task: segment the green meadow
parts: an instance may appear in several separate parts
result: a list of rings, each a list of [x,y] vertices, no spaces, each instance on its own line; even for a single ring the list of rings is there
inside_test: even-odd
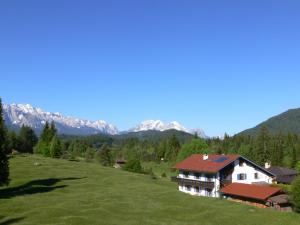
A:
[[[300,225],[300,215],[295,213],[287,213],[277,212],[270,209],[260,209],[237,203],[230,202],[226,200],[201,197],[194,197],[177,191],[177,184],[171,182],[167,179],[152,179],[147,175],[135,174],[112,168],[103,167],[95,163],[89,163],[47,158],[35,155],[14,156],[10,160],[11,181],[9,187],[0,187],[0,225],[15,224],[26,224],[30,225],[51,224],[61,225],[66,224],[84,224],[93,225],[102,224],[107,225],[111,224],[120,225],[144,225],[151,224],[156,225],[163,224],[168,225],[175,224],[224,225]]]

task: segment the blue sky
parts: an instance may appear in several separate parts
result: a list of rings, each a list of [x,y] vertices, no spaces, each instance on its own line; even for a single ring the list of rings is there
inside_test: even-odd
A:
[[[0,8],[0,95],[5,103],[29,103],[45,110],[93,120],[103,119],[115,125],[120,129],[126,129],[146,119],[176,120],[189,128],[202,127],[208,135],[218,135],[226,132],[233,134],[253,126],[269,117],[291,108],[300,107],[300,26],[299,1],[254,0],[248,1],[199,1],[156,0],[68,1],[61,0],[51,1],[28,1],[1,0]]]

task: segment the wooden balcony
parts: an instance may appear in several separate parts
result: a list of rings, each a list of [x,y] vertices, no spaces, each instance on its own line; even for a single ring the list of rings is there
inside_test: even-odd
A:
[[[189,179],[181,178],[175,176],[171,177],[171,179],[172,182],[176,182],[180,185],[185,185],[196,186],[204,188],[213,189],[214,187],[214,182],[210,181],[205,181],[193,180]]]

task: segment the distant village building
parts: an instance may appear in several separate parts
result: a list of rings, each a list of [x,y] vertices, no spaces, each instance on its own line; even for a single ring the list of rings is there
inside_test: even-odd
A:
[[[262,207],[272,207],[276,204],[278,208],[283,203],[275,203],[276,199],[270,200],[270,198],[283,193],[281,189],[276,187],[271,187],[270,184],[274,183],[276,177],[273,173],[242,156],[233,154],[224,155],[212,154],[209,155],[195,154],[176,164],[174,168],[179,170],[178,176],[172,177],[172,181],[178,182],[179,187],[179,191],[194,195],[213,197],[223,197],[256,205]]]
[[[287,184],[291,184],[292,182],[300,173],[299,171],[293,169],[281,167],[271,166],[267,168],[267,170],[276,176],[276,182],[279,183]]]
[[[115,162],[114,166],[112,167],[117,168],[122,168],[126,163],[126,161],[122,159],[117,159]]]

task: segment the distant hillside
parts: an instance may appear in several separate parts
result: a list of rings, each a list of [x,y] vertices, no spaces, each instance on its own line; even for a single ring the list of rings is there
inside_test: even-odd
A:
[[[275,134],[281,132],[285,134],[290,132],[291,133],[300,134],[300,108],[296,108],[298,109],[291,109],[283,113],[273,117],[259,124],[253,128],[249,129],[246,130],[238,134],[253,135],[257,135],[262,126],[266,126],[271,134]]]
[[[171,136],[174,134],[180,141],[181,142],[185,142],[193,137],[193,135],[189,133],[182,131],[180,131],[173,129],[169,130],[162,131],[152,130],[142,131],[136,132],[132,132],[115,135],[114,134],[113,138],[118,140],[122,139],[131,138],[139,138],[140,140],[144,140],[157,141]]]
[[[178,139],[181,143],[185,143],[193,137],[194,136],[189,133],[188,133],[181,131],[175,130],[171,130],[162,131],[152,130],[126,133],[115,135],[100,134],[84,136],[78,135],[60,135],[60,138],[65,141],[79,140],[83,140],[89,145],[96,147],[100,147],[104,143],[113,144],[113,143],[117,144],[121,141],[128,138],[137,138],[140,140],[146,140],[152,142],[157,142],[163,139],[165,139],[173,135],[174,134]]]

